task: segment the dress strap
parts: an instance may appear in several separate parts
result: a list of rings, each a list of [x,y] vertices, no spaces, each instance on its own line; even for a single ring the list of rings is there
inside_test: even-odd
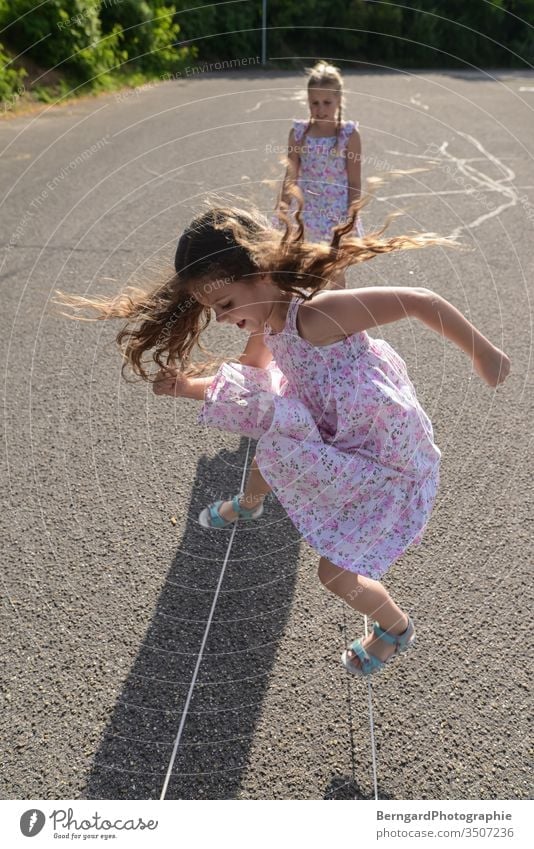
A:
[[[298,296],[294,296],[290,302],[287,313],[286,320],[285,331],[298,334],[296,323],[297,312],[300,305],[304,299]]]
[[[293,119],[293,128],[295,136],[295,142],[300,143],[303,137],[306,128],[309,122],[305,120],[301,119]]]
[[[358,127],[358,122],[350,121],[346,121],[340,131],[339,143],[340,150],[344,152],[348,144],[349,138],[352,134]]]

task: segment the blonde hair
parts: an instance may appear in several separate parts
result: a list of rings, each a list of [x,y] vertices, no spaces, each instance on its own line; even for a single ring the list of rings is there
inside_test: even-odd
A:
[[[307,75],[307,91],[313,88],[325,88],[330,90],[339,97],[339,104],[336,116],[336,141],[335,148],[337,148],[340,130],[341,131],[344,102],[344,85],[340,70],[336,67],[323,60],[320,60],[311,68],[306,69]],[[312,121],[311,116],[303,134],[303,139],[311,128]]]
[[[128,287],[114,298],[90,298],[56,292],[56,303],[73,308],[74,313],[67,313],[67,317],[85,320],[126,319],[116,338],[124,356],[123,373],[126,366],[145,381],[154,377],[148,372],[145,354],[151,351],[151,360],[158,368],[177,367],[189,374],[202,374],[214,366],[214,359],[199,365],[191,364],[191,355],[196,346],[206,352],[199,338],[210,322],[211,309],[199,303],[194,294],[194,283],[215,287],[221,282],[251,279],[267,272],[281,292],[295,294],[307,300],[328,285],[329,278],[337,271],[371,259],[380,254],[449,242],[429,233],[382,238],[389,221],[379,230],[361,238],[350,235],[359,210],[369,201],[370,196],[351,205],[347,222],[334,228],[330,245],[304,242],[303,208],[301,196],[296,192],[297,208],[294,219],[280,214],[286,230],[276,230],[264,216],[255,209],[248,211],[231,206],[214,207],[195,218],[179,239],[175,260],[175,272],[161,284],[147,288]],[[79,309],[88,309],[94,314],[89,318],[78,315]]]

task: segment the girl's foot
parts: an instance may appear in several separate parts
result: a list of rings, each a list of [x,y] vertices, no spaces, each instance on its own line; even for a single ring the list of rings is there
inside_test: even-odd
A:
[[[385,632],[376,624],[370,634],[359,641],[361,646],[371,658],[375,658],[382,663],[386,662],[394,655],[411,646],[414,639],[413,623],[406,614],[400,626]],[[355,674],[366,674],[362,667],[362,661],[353,649],[349,649],[344,653],[347,662],[354,670]],[[395,637],[399,638],[399,642],[395,643]]]
[[[199,515],[198,520],[201,526],[208,529],[224,529],[230,527],[238,518],[247,521],[253,520],[259,518],[263,512],[263,497],[261,499],[235,495],[231,501],[224,502],[221,500],[215,502],[203,509]],[[253,502],[254,506],[250,509],[243,505]]]
[[[223,501],[218,509],[219,514],[225,521],[232,522],[238,518],[238,514],[234,508],[232,500],[228,501]],[[263,499],[258,500],[256,499],[247,499],[245,495],[239,498],[239,506],[247,510],[255,511],[263,503]]]

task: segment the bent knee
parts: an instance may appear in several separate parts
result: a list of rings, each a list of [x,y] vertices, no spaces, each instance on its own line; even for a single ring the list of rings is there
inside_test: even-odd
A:
[[[331,591],[335,591],[335,579],[339,577],[344,571],[330,562],[330,561],[325,558],[321,558],[319,562],[318,571],[318,577],[322,585]]]

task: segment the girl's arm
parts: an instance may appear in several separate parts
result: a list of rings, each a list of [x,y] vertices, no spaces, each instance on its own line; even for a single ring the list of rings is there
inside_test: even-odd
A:
[[[276,211],[280,210],[285,211],[290,205],[292,197],[289,189],[297,183],[300,167],[300,157],[297,151],[294,129],[289,132],[287,155],[287,167],[277,205]]]
[[[385,287],[336,292],[322,292],[299,308],[299,322],[301,334],[313,344],[328,344],[332,341],[378,326],[387,324],[409,317],[415,318],[455,344],[471,358],[478,374],[492,387],[506,380],[510,370],[510,362],[506,354],[491,344],[453,305],[437,294],[425,288]]]
[[[153,384],[153,390],[156,395],[168,395],[172,397],[183,397],[195,400],[204,400],[206,390],[214,379],[214,375],[206,377],[189,377],[182,374],[179,370],[170,368],[158,373]],[[265,369],[273,358],[272,353],[264,343],[262,334],[251,334],[242,355],[239,358],[239,362],[248,366]]]
[[[348,208],[354,202],[360,200],[361,190],[361,157],[362,153],[360,133],[356,129],[349,137],[346,153],[347,165],[348,187]]]
[[[214,375],[206,377],[189,377],[184,375],[176,369],[169,369],[165,370],[160,370],[152,385],[154,394],[158,395],[168,395],[172,397],[183,397],[203,401],[205,397],[205,393],[214,378]]]

